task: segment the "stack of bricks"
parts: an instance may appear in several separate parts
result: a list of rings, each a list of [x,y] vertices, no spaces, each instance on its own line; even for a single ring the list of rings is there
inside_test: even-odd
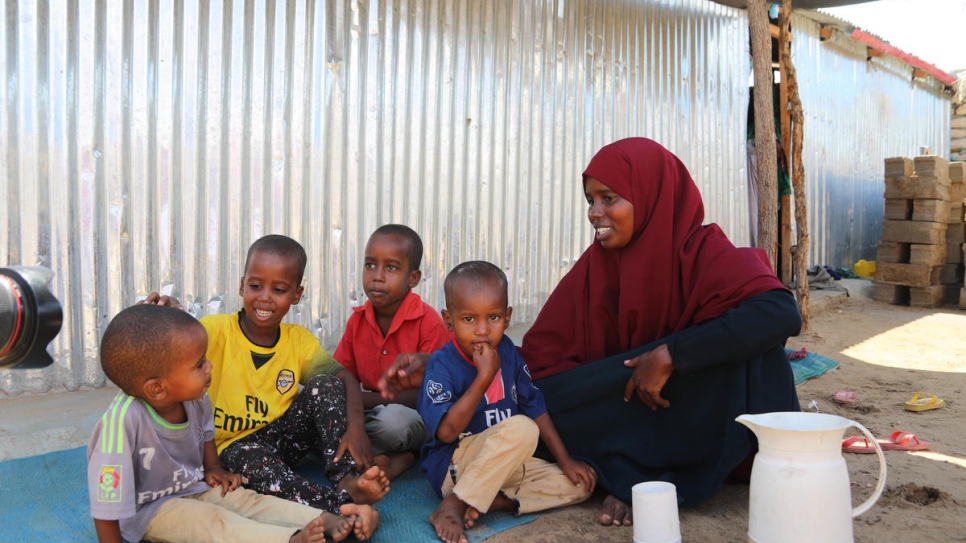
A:
[[[948,168],[951,185],[952,208],[946,236],[947,246],[947,263],[940,280],[946,285],[946,293],[945,302],[953,304],[959,303],[960,308],[966,309],[966,290],[964,286],[966,275],[964,268],[964,257],[966,253],[966,208],[966,162],[950,162]]]
[[[887,303],[928,307],[939,307],[945,302],[966,304],[966,286],[963,275],[964,200],[966,196],[962,163],[950,163],[940,156],[925,155],[912,159],[905,157],[885,159],[885,208],[882,237],[878,247],[873,298]]]

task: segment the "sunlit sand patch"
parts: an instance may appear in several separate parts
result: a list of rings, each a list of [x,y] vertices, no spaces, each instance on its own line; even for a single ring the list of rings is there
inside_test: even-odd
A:
[[[935,313],[872,337],[841,352],[845,355],[875,365],[897,368],[944,372],[966,373],[966,315],[947,313]],[[943,330],[947,332],[941,343],[928,342],[926,338],[935,337],[936,330]]]
[[[931,451],[914,451],[907,454],[909,454],[935,461],[950,463],[962,468],[966,468],[966,459],[955,457]]]

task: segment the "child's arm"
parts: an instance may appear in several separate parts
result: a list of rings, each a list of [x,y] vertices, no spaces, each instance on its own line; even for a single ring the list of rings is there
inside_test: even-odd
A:
[[[436,437],[440,442],[451,443],[456,441],[471,421],[481,400],[484,396],[487,389],[500,368],[501,362],[497,351],[487,344],[483,344],[472,354],[477,370],[477,376],[466,391],[447,411],[439,423],[436,433]]]
[[[95,529],[99,543],[122,543],[123,541],[118,520],[105,520],[94,518]]]
[[[205,482],[212,487],[219,485],[222,487],[222,496],[240,487],[242,482],[242,475],[231,473],[225,470],[220,463],[216,448],[213,440],[205,441],[203,462]]]
[[[585,483],[585,491],[593,493],[597,480],[597,475],[593,468],[584,462],[572,458],[566,448],[555,428],[548,413],[546,412],[534,419],[539,429],[541,439],[554,457],[562,470],[575,486],[581,486],[581,482]]]
[[[342,369],[335,376],[344,382],[346,394],[347,429],[334,458],[335,461],[339,461],[345,452],[349,452],[359,468],[365,470],[374,465],[375,460],[372,451],[371,443],[365,430],[365,424],[362,392],[360,383],[349,371]]]

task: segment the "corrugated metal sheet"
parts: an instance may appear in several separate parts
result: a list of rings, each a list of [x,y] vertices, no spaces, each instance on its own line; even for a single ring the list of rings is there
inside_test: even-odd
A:
[[[403,222],[420,231],[427,248],[419,293],[434,306],[442,305],[441,278],[459,260],[488,259],[502,266],[510,276],[515,318],[531,321],[546,295],[592,239],[579,187],[580,170],[599,146],[626,135],[645,135],[663,142],[691,166],[708,201],[708,216],[739,237],[746,234],[743,148],[747,29],[742,12],[701,0],[633,2],[621,1],[234,1],[8,0],[0,17],[0,105],[3,116],[0,223],[0,264],[43,264],[57,273],[53,290],[65,307],[65,327],[50,348],[57,362],[50,369],[0,373],[0,390],[10,393],[103,384],[95,353],[101,331],[116,312],[152,290],[170,289],[196,314],[238,310],[236,290],[248,244],[263,233],[284,233],[302,241],[310,255],[304,300],[288,319],[313,329],[328,348],[336,345],[352,305],[362,301],[359,269],[367,235],[383,222]]]
[[[57,362],[47,370],[0,371],[0,390],[8,394],[104,384],[96,358],[99,335],[115,312],[159,287],[179,296],[195,315],[238,310],[237,288],[248,244],[265,233],[285,233],[303,242],[310,256],[303,301],[288,318],[313,330],[327,348],[334,348],[352,306],[362,302],[360,266],[367,235],[383,222],[403,222],[420,232],[427,248],[419,293],[434,306],[442,305],[441,277],[460,260],[487,258],[508,272],[516,320],[531,321],[551,289],[592,239],[578,183],[581,170],[598,147],[623,136],[642,135],[661,141],[688,164],[706,200],[707,216],[740,242],[748,238],[744,145],[749,69],[745,13],[704,0],[542,0],[235,1],[7,0],[0,14],[0,220],[0,265],[41,264],[55,270],[54,293],[65,306],[64,328],[50,349]],[[838,56],[815,45],[819,77],[843,77],[825,66]],[[843,169],[849,170],[850,156],[828,157]],[[845,172],[821,186],[827,194]],[[871,93],[886,83],[862,81]],[[809,138],[809,158],[822,152]]]
[[[866,46],[838,32],[824,43],[819,36],[819,24],[803,16],[795,15],[793,19],[794,38],[792,53],[797,72],[805,117],[804,126],[803,165],[806,173],[806,196],[809,202],[809,227],[811,234],[810,263],[850,268],[860,259],[875,260],[877,244],[881,236],[884,204],[884,159],[898,156],[917,157],[925,146],[934,154],[949,157],[951,101],[942,84],[933,78],[913,79],[911,67],[887,55],[866,60]]]

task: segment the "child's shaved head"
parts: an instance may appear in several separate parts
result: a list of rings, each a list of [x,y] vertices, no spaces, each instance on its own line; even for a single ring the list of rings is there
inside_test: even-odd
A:
[[[374,231],[370,238],[371,239],[381,235],[389,236],[389,235],[401,237],[405,242],[407,246],[405,252],[409,261],[410,270],[419,270],[423,253],[423,245],[420,237],[414,230],[407,226],[398,224],[386,224]]]
[[[296,272],[297,284],[301,283],[307,263],[307,255],[302,245],[293,239],[286,236],[273,234],[264,236],[253,242],[248,251],[244,269],[246,274],[253,254],[260,252],[276,255],[292,261],[296,267]]]
[[[508,281],[504,272],[494,264],[484,261],[469,261],[457,265],[447,276],[444,282],[445,303],[448,309],[455,308],[456,287],[458,283],[469,282],[479,287],[490,285],[494,286],[502,291],[504,305],[508,305]]]
[[[174,356],[175,337],[198,328],[204,334],[204,329],[200,322],[184,311],[166,306],[143,304],[124,309],[111,320],[101,340],[100,349],[101,365],[106,376],[126,393],[132,396],[143,397],[142,386],[149,379],[163,377],[170,372]]]

